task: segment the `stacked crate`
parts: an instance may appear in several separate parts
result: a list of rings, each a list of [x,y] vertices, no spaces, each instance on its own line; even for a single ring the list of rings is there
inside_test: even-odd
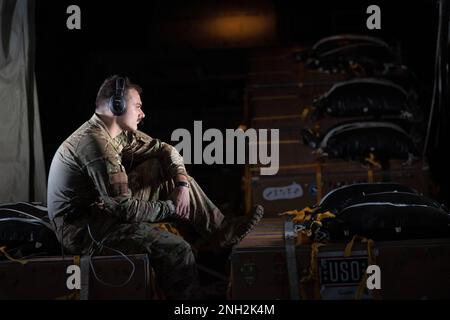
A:
[[[346,248],[347,242],[333,242],[321,247],[317,254],[318,278],[307,281],[302,281],[310,272],[312,258],[312,248],[308,245],[298,245],[295,249],[295,255],[297,264],[298,282],[291,282],[286,255],[284,228],[281,220],[274,218],[265,218],[247,237],[234,248],[231,258],[230,298],[236,300],[263,299],[261,300],[296,299],[292,295],[292,287],[299,292],[299,299],[306,300],[318,299],[329,300],[351,300],[355,299],[360,277],[361,269],[350,267],[343,274],[347,276],[346,281],[329,285],[324,277],[324,270],[328,265],[325,260],[334,261],[334,275],[336,282],[343,279],[336,273],[351,260],[354,266],[360,254],[366,252],[368,244],[355,243],[353,250],[355,254],[349,257],[344,257],[343,253]],[[448,299],[450,295],[450,278],[447,271],[450,266],[450,238],[435,239],[402,240],[394,241],[375,241],[376,261],[381,270],[381,290],[369,290],[363,299],[373,299],[375,291],[382,300],[390,300],[409,299],[413,300],[426,299]],[[320,281],[320,291],[315,290]],[[338,262],[341,266],[335,266]]]
[[[279,129],[279,171],[275,176],[261,175],[258,165],[247,165],[243,181],[246,211],[249,212],[254,204],[262,204],[265,208],[266,216],[273,216],[288,210],[298,209],[318,203],[323,195],[339,186],[362,182],[394,181],[414,187],[423,193],[427,193],[427,173],[420,162],[406,166],[400,161],[391,160],[389,165],[383,171],[377,163],[364,165],[360,163],[336,159],[331,160],[320,157],[302,141],[301,130],[311,125],[310,116],[314,100],[329,90],[334,84],[355,78],[355,74],[343,73],[327,73],[311,69],[298,57],[306,54],[308,48],[300,47],[257,50],[249,57],[249,69],[245,94],[244,122],[247,127],[258,129]],[[328,118],[321,121],[320,126],[326,128],[349,119],[336,119]]]

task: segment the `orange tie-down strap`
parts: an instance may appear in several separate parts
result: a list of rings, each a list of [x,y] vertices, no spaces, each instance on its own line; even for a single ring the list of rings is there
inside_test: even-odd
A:
[[[304,209],[300,210],[293,210],[282,213],[279,215],[294,215],[293,219],[292,219],[294,223],[300,223],[313,220],[313,222],[311,225],[315,224],[321,227],[322,225],[322,220],[326,218],[335,218],[335,215],[329,211],[318,213],[316,208],[305,207]],[[304,244],[309,244],[310,242],[309,237],[312,231],[311,229],[302,229],[297,235],[297,245]]]
[[[376,265],[376,260],[374,252],[374,241],[371,239],[356,235],[354,235],[352,239],[346,246],[344,252],[344,257],[350,257],[354,244],[356,240],[360,240],[362,244],[363,243],[367,243],[368,265]],[[368,278],[367,272],[364,272],[355,294],[355,299],[360,300],[363,294],[366,287],[367,278]],[[375,289],[374,292],[374,299],[381,299],[380,291]]]
[[[314,299],[321,299],[319,278],[318,275],[318,266],[317,257],[320,247],[326,245],[323,243],[315,242],[311,243],[310,238],[312,230],[310,229],[303,229],[297,233],[296,245],[311,244],[311,255],[309,273],[308,275],[303,277],[298,283],[298,287],[301,298],[306,300],[308,297],[304,286],[309,283],[313,283],[314,293]],[[308,221],[312,221],[309,228],[311,228],[315,223],[322,227],[322,220],[326,218],[333,218],[336,216],[328,211],[320,213],[317,213],[317,208],[307,207],[301,210],[296,210],[288,211],[282,214],[292,216],[292,221],[294,224]],[[291,295],[296,292],[291,287]],[[287,249],[288,244],[287,237],[285,241]],[[291,269],[297,270],[297,267]],[[289,265],[289,261],[287,261],[288,267]]]
[[[319,252],[319,248],[325,244],[316,242],[311,244],[311,249],[310,266],[308,275],[301,278],[299,285],[301,295],[303,300],[308,300],[308,298],[305,290],[304,285],[308,283],[313,283],[314,300],[321,300],[320,285],[319,278],[318,261],[317,257]]]
[[[161,230],[166,231],[178,236],[182,237],[182,236],[176,227],[169,223],[160,223],[155,226]]]
[[[366,157],[365,160],[369,165],[369,168],[367,173],[368,175],[368,179],[366,180],[370,183],[373,183],[374,181],[374,175],[373,168],[381,168],[381,164],[377,161],[373,153],[370,153],[369,157]]]
[[[54,300],[81,300],[80,289],[74,289],[74,291],[68,294],[54,298]],[[78,266],[79,268],[81,265],[81,258],[79,255],[75,255],[74,257],[73,255],[73,264]]]
[[[0,254],[2,254],[9,260],[13,262],[15,262],[19,263],[23,265],[24,265],[29,261],[22,259],[16,259],[9,255],[6,249],[8,247],[4,246],[0,246]]]
[[[319,247],[326,245],[318,242],[311,244],[311,252],[309,273],[301,279],[299,285],[300,289],[300,293],[303,299],[308,299],[304,286],[305,284],[309,283],[313,284],[314,299],[321,299],[319,276],[318,259]],[[354,244],[357,239],[361,240],[361,243],[367,243],[368,261],[368,265],[372,265],[376,263],[375,256],[373,252],[374,242],[373,240],[362,237],[355,235],[352,239],[346,246],[344,250],[344,257],[350,257]],[[366,287],[367,277],[367,273],[364,273],[362,278],[359,283],[355,295],[355,300],[360,300],[363,294]],[[380,295],[379,290],[374,290],[374,299],[381,299]]]

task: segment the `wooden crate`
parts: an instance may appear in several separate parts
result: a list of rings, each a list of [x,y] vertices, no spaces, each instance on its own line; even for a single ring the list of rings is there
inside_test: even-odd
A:
[[[0,261],[0,299],[17,300],[27,300],[80,299],[80,290],[68,289],[66,283],[69,276],[66,269],[70,265],[79,264],[73,256],[58,257],[54,256],[29,259],[25,266],[17,262],[7,261]],[[149,262],[148,255],[128,255],[134,266],[134,272],[131,264],[123,256],[99,256],[91,259],[98,279],[96,279],[92,269],[89,270],[89,281],[87,295],[88,299],[96,300],[97,299],[106,300],[119,299],[124,300],[155,299],[158,294],[155,284],[155,278]],[[99,281],[112,285],[108,286]],[[131,276],[130,281],[126,280]]]
[[[247,212],[255,204],[264,205],[266,216],[274,216],[282,212],[294,209],[298,210],[308,206],[310,207],[318,203],[324,195],[334,189],[342,186],[356,183],[377,182],[393,182],[414,188],[421,194],[429,195],[430,183],[428,168],[424,168],[423,163],[419,161],[409,164],[399,160],[390,160],[390,169],[386,170],[373,166],[365,166],[359,163],[341,160],[328,160],[320,162],[313,162],[305,164],[282,166],[275,176],[261,175],[258,167],[248,167],[244,181],[244,196],[247,200]]]
[[[381,290],[369,291],[362,297],[368,298],[395,299],[450,299],[450,279],[448,272],[450,265],[450,239],[422,239],[420,240],[383,241],[375,242],[373,250],[377,264],[380,268],[381,274]],[[248,300],[255,299],[291,299],[286,258],[283,218],[265,218],[247,237],[234,248],[231,257],[231,298]],[[335,286],[327,285],[322,285],[323,279],[319,276],[319,282],[313,282],[302,284],[300,292],[300,298],[307,299],[354,299],[357,285],[351,284]],[[311,245],[301,245],[296,247],[296,264],[299,280],[310,272],[311,251]],[[333,242],[319,248],[318,262],[320,276],[325,270],[320,270],[323,257],[342,257],[343,251],[347,243],[341,242]],[[367,253],[367,245],[356,242],[352,254],[353,258],[360,255],[364,258]],[[320,294],[315,296],[315,286],[319,284]]]

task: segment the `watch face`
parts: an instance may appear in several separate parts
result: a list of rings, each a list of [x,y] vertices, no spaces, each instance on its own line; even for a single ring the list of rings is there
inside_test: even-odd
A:
[[[178,186],[189,187],[189,183],[188,182],[180,181],[176,183],[177,188]]]

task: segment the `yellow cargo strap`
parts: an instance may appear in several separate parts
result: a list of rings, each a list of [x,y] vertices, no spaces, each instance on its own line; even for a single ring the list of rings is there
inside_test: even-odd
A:
[[[316,220],[317,221],[321,221],[326,218],[335,218],[336,216],[332,213],[329,211],[325,211],[327,212],[320,213],[317,215]]]
[[[301,222],[310,220],[313,212],[317,209],[312,209],[309,207],[305,207],[304,209],[298,210],[292,210],[281,213],[280,215],[294,215],[293,220],[294,223],[299,223]]]
[[[368,183],[373,183],[374,179],[373,178],[373,169],[369,168],[371,169],[368,169]]]
[[[316,197],[316,203],[319,204],[322,198],[322,167],[320,163],[319,162],[316,166],[316,186],[317,190]]]
[[[365,73],[365,71],[362,65],[358,63],[349,63],[349,66],[352,72],[356,75],[364,75]]]
[[[81,300],[81,296],[80,289],[74,289],[76,290],[68,294],[54,298],[54,300]],[[76,255],[74,256],[73,257],[73,264],[76,265],[81,268],[81,257],[77,255]]]
[[[304,209],[300,210],[292,210],[281,213],[280,215],[294,215],[293,221],[297,223],[300,223],[306,221],[311,220],[312,214],[316,212],[318,208],[314,208],[306,207]],[[325,211],[327,212],[318,213],[315,217],[314,221],[321,222],[323,219],[328,218],[334,218],[335,216],[334,214],[329,211]]]
[[[366,157],[365,160],[369,165],[368,174],[368,181],[369,183],[373,183],[374,181],[374,176],[373,169],[374,167],[379,168],[381,168],[381,164],[376,160],[374,154],[372,153],[370,153],[369,157]]]
[[[311,244],[311,256],[309,274],[301,279],[299,283],[300,295],[303,299],[308,299],[305,289],[303,285],[308,282],[313,282],[314,288],[314,299],[321,299],[319,278],[318,275],[318,268],[317,257],[320,247],[326,244],[322,243],[315,242]],[[293,215],[292,221],[295,223],[300,223],[305,221],[309,221],[313,219],[313,215],[317,210],[317,208],[304,207],[304,209],[287,211],[280,215]],[[316,224],[322,227],[322,220],[326,218],[333,218],[336,216],[329,211],[326,211],[315,215],[311,225]],[[311,230],[301,230],[297,235],[297,245],[308,244],[309,242],[308,236],[311,236]]]
[[[365,158],[365,161],[372,166],[377,168],[381,168],[382,167],[381,165],[376,159],[373,153],[371,153],[368,155],[370,156]]]
[[[178,236],[182,237],[183,236],[179,233],[178,229],[173,226],[169,223],[160,223],[155,226],[161,230],[169,232]]]
[[[81,300],[81,296],[80,289],[76,289],[74,293],[67,295],[72,299],[77,300]],[[73,257],[73,263],[79,267],[81,271],[81,256],[77,255],[76,255],[74,256]]]
[[[314,213],[316,212],[317,208],[313,209],[309,207],[305,207],[304,209],[300,210],[292,210],[281,213],[280,215],[293,215],[293,223],[301,223],[305,221],[310,221]],[[326,218],[335,218],[335,215],[329,211],[319,213],[315,215],[312,225],[315,224],[322,226],[322,220]],[[311,235],[311,230],[301,230],[297,236],[297,245],[310,243],[310,240],[308,239]]]
[[[304,209],[300,210],[292,210],[281,213],[280,215],[291,215],[295,216],[292,219],[293,223],[300,223],[304,221],[308,221],[310,220],[315,209],[311,209],[310,207],[305,207]],[[307,234],[305,230],[301,230],[301,231],[297,233],[296,245],[307,244],[310,242],[310,241]]]
[[[317,137],[319,137],[321,134],[321,126],[320,122],[315,122],[317,123],[314,123],[312,130]]]
[[[301,279],[300,282],[300,289],[301,287],[302,289],[302,284],[309,282],[313,282],[314,286],[314,299],[318,299],[317,300],[321,299],[319,279],[318,272],[318,268],[317,257],[319,252],[319,248],[324,245],[323,243],[319,243],[315,242],[315,243],[311,244],[311,256],[310,263],[309,274]],[[301,289],[301,293],[304,299],[307,299],[305,290]]]
[[[344,252],[344,257],[350,257],[354,244],[355,240],[361,240],[361,243],[367,243],[368,265],[372,265],[376,264],[376,259],[374,253],[373,254],[374,241],[371,239],[356,235],[354,235],[352,239],[346,246]],[[360,300],[363,294],[365,289],[368,276],[366,272],[364,272],[363,276],[358,286],[357,290],[355,294],[355,299]],[[380,292],[375,289],[374,292],[374,299],[381,299]]]
[[[301,120],[305,120],[311,112],[311,107],[307,106],[309,107],[304,107],[302,112],[300,116]]]
[[[8,254],[6,250],[6,246],[2,246],[1,248],[0,246],[0,253],[1,253],[9,260],[13,262],[17,262],[23,265],[24,265],[29,261],[22,259],[16,259],[12,257]]]
[[[79,297],[79,291],[75,292],[65,295],[54,298],[54,300],[80,300]]]

